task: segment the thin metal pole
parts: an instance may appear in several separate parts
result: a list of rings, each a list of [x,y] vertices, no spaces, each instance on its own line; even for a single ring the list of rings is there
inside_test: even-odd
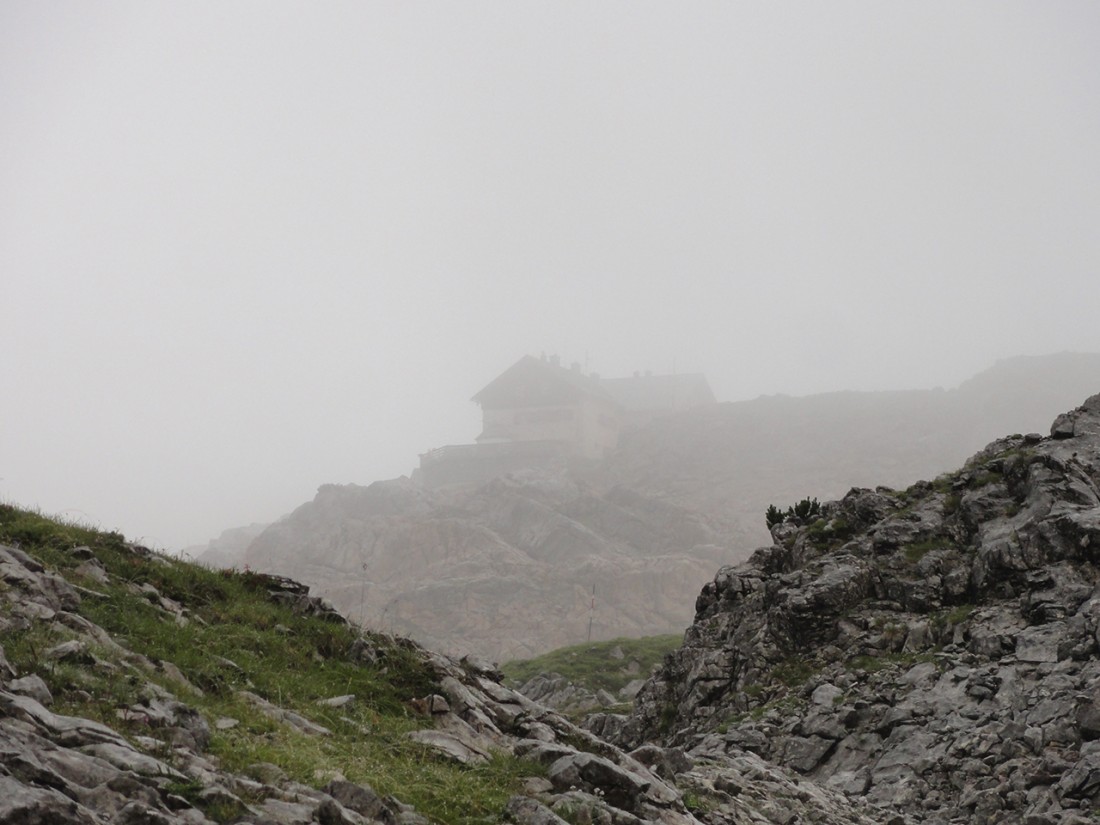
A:
[[[588,626],[587,642],[590,643],[591,641],[595,604],[595,599],[596,587],[593,583],[592,590],[592,594],[590,606],[590,616]]]

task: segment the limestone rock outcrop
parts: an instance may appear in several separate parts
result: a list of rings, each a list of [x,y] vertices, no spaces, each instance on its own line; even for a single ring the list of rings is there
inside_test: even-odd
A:
[[[252,569],[282,573],[307,582],[354,619],[368,626],[409,635],[427,646],[461,655],[467,652],[501,661],[521,658],[585,640],[591,627],[593,639],[678,633],[691,621],[691,600],[716,567],[730,559],[732,541],[722,525],[696,512],[650,500],[622,488],[600,493],[562,472],[528,471],[472,489],[426,490],[405,478],[366,485],[325,485],[313,500],[254,539],[242,561]]]
[[[431,647],[455,653],[473,652],[501,660],[526,657],[586,640],[592,617],[592,639],[680,632],[690,623],[692,600],[717,567],[739,561],[768,538],[761,515],[769,504],[791,502],[803,496],[835,497],[856,484],[902,484],[954,468],[980,444],[1007,432],[1034,430],[1093,390],[1100,375],[1100,355],[1067,354],[1006,360],[951,390],[830,393],[799,398],[777,396],[713,405],[659,418],[625,436],[601,466],[567,474],[523,472],[473,489],[423,490],[404,478],[363,487],[325,485],[313,500],[257,536],[255,527],[225,532],[202,557],[205,563],[277,572],[311,584],[353,618],[373,627],[409,634]],[[596,590],[596,613],[591,612],[593,586]]]
[[[284,707],[279,690],[251,684],[246,669],[227,658],[192,659],[188,668],[143,654],[140,643],[199,627],[254,640],[260,622],[269,652],[306,640],[304,662],[339,671],[341,688],[370,668],[372,693],[401,661],[400,725],[385,745],[471,774],[504,759],[524,782],[495,814],[525,825],[579,822],[680,825],[995,823],[1086,825],[1100,803],[1100,394],[1055,421],[1048,436],[1018,435],[996,440],[953,473],[903,489],[854,489],[807,524],[792,518],[772,528],[773,541],[741,565],[723,567],[700,594],[683,644],[641,689],[632,715],[594,714],[581,726],[502,683],[499,669],[475,656],[457,659],[384,634],[359,634],[331,605],[295,581],[261,574],[188,573],[179,562],[111,537],[108,563],[37,524],[21,530],[39,539],[39,556],[0,543],[0,825],[204,825],[215,820],[254,825],[422,825],[429,820],[394,795],[382,796],[328,766],[306,783],[263,761],[231,770],[233,731],[322,754],[345,727],[358,748],[371,739],[379,709],[350,720],[356,697],[346,690]],[[403,507],[425,506],[415,489],[382,489]],[[244,592],[257,598],[242,616],[232,612]],[[608,517],[598,502],[584,518]],[[207,704],[198,682],[219,696]],[[222,590],[229,579],[245,590]]]
[[[748,752],[877,808],[883,822],[893,815],[920,822],[1064,824],[1086,822],[1100,801],[1100,394],[1055,421],[1049,436],[1019,435],[997,440],[969,460],[961,470],[905,489],[853,489],[809,524],[785,523],[773,528],[773,545],[761,548],[745,564],[723,567],[697,599],[695,620],[678,649],[639,693],[633,716],[592,716],[589,727],[628,748],[654,741],[701,759]]]
[[[575,716],[603,708],[629,702],[633,699],[633,693],[629,688],[625,688],[616,695],[604,690],[592,690],[574,683],[560,674],[552,672],[537,674],[518,688],[519,692],[530,698],[569,716]]]
[[[227,821],[243,825],[425,825],[431,821],[395,796],[380,797],[370,786],[335,776],[309,784],[293,781],[275,764],[257,762],[241,773],[223,766],[232,755],[223,740],[219,756],[208,751],[214,731],[234,731],[239,720],[204,716],[179,696],[201,697],[201,691],[170,661],[153,661],[81,614],[85,602],[109,597],[48,570],[42,562],[15,547],[0,545],[0,640],[21,645],[54,632],[73,635],[58,654],[20,660],[62,682],[71,698],[93,684],[117,697],[113,715],[101,721],[49,710],[54,697],[37,673],[17,673],[0,646],[0,816],[1,825],[205,825]],[[768,766],[751,754],[719,754],[697,761],[653,745],[630,753],[599,739],[555,712],[502,685],[496,667],[473,658],[459,660],[421,649],[412,641],[362,636],[341,656],[370,667],[400,648],[422,664],[437,692],[408,700],[409,709],[422,717],[422,725],[405,737],[426,751],[423,758],[455,761],[472,767],[508,757],[530,769],[523,793],[514,795],[496,815],[527,825],[567,822],[629,823],[633,825],[781,825],[802,819],[838,825],[869,825],[874,820],[839,794]],[[125,588],[133,602],[122,602],[169,632],[181,622],[199,622],[200,617],[150,584],[115,578],[104,569],[102,585]],[[248,584],[263,591],[270,602],[301,616],[303,623],[344,624],[344,619],[292,581],[248,574]],[[323,742],[335,733],[250,691],[237,693],[267,721],[247,723],[275,740],[283,728],[312,741]],[[175,564],[132,546],[135,565],[124,564],[125,575],[145,564]],[[339,709],[355,699],[339,695],[315,704]],[[218,669],[241,670],[233,661],[213,662]],[[180,696],[163,687],[160,676],[180,688]],[[247,633],[249,628],[226,625],[225,633]],[[89,579],[70,565],[77,582]],[[85,555],[87,547],[62,552]]]
[[[801,397],[778,395],[717,405],[663,418],[624,438],[598,474],[600,484],[625,486],[650,498],[708,514],[732,525],[738,542],[739,562],[768,538],[761,515],[770,504],[790,503],[808,495],[824,500],[839,497],[853,486],[906,485],[919,478],[930,478],[957,467],[981,445],[1006,434],[1039,429],[1100,387],[1100,354],[1062,353],[1004,359],[952,389],[911,390],[880,392],[833,392]]]

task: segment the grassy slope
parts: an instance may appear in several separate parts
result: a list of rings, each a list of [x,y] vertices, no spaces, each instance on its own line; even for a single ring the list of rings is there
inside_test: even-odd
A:
[[[293,779],[314,786],[324,785],[335,772],[413,805],[423,814],[446,824],[494,821],[523,776],[538,773],[538,766],[502,756],[486,766],[467,768],[438,760],[403,735],[430,722],[408,710],[407,700],[438,691],[432,676],[411,645],[324,620],[299,616],[269,599],[261,576],[215,571],[155,554],[134,553],[118,533],[105,533],[51,519],[8,505],[0,505],[0,542],[14,544],[74,584],[105,595],[84,596],[79,613],[108,631],[123,646],[152,660],[173,662],[200,692],[124,663],[119,652],[104,648],[93,650],[97,657],[117,665],[111,673],[71,664],[46,665],[40,652],[74,635],[55,624],[35,623],[28,631],[0,631],[0,644],[21,676],[37,672],[54,692],[56,712],[98,719],[129,735],[153,733],[138,723],[121,723],[116,710],[140,699],[147,682],[157,682],[204,715],[214,734],[208,751],[229,771],[248,773],[248,766],[263,762],[276,764]],[[245,688],[331,729],[332,737],[310,737],[266,718],[236,693]],[[89,545],[112,576],[107,586],[74,572],[79,563],[68,551],[78,545]],[[134,587],[149,583],[190,611],[183,626]],[[351,644],[363,634],[382,654],[375,665],[354,664],[346,655]],[[340,710],[318,706],[317,700],[350,693],[358,699]],[[241,720],[236,728],[218,732],[212,723],[221,716]],[[207,810],[212,818],[231,818],[237,811]],[[180,787],[182,793],[198,794],[197,787]],[[238,669],[218,660],[229,659]]]
[[[603,689],[614,695],[634,679],[647,678],[654,666],[660,663],[664,656],[679,646],[683,638],[679,634],[630,639],[620,638],[604,642],[584,644],[559,649],[528,660],[518,660],[504,664],[501,668],[510,684],[520,685],[539,673],[557,672],[575,684],[593,691]],[[619,647],[623,653],[623,658],[613,657],[610,652]],[[632,661],[639,665],[636,672],[630,673],[629,666]]]

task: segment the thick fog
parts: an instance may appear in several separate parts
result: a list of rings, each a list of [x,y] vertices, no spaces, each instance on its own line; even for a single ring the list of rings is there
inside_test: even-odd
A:
[[[408,473],[427,448],[473,440],[480,426],[472,395],[523,354],[556,353],[608,378],[643,370],[705,373],[720,400],[835,390],[953,386],[1006,355],[1100,350],[1100,5],[1092,2],[496,3],[94,3],[9,0],[0,6],[0,261],[5,309],[1,326],[0,497],[82,519],[170,549],[207,540],[225,527],[274,518],[311,497],[319,483],[369,481]]]

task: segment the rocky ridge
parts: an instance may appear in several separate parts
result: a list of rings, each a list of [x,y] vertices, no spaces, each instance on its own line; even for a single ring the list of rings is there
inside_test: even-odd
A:
[[[356,636],[332,607],[292,580],[253,574],[210,574],[166,558],[112,537],[110,560],[91,548],[54,542],[42,558],[14,546],[0,545],[0,824],[14,825],[202,825],[216,821],[258,825],[418,825],[429,822],[508,821],[525,825],[598,822],[610,825],[826,822],[842,825],[869,825],[873,820],[837,792],[819,788],[741,751],[693,761],[678,750],[649,745],[625,752],[500,683],[501,675],[492,665],[426,651],[410,641],[373,634]],[[314,772],[309,783],[287,773],[303,753],[330,754],[342,736],[356,737],[355,752],[370,748],[381,718],[375,709],[349,719],[355,695],[333,695],[287,707],[288,697],[264,687],[260,666],[241,648],[240,663],[183,649],[177,662],[145,655],[136,641],[201,628],[235,607],[218,601],[219,584],[262,597],[246,608],[253,621],[269,623],[286,646],[308,637],[318,672],[336,668],[340,684],[355,683],[357,670],[373,678],[394,678],[402,668],[424,674],[410,680],[426,692],[409,695],[406,705],[413,729],[383,750],[419,749],[418,761],[453,765],[459,783],[504,762],[515,775],[526,777],[501,809],[484,814],[443,805],[449,815],[430,819],[407,803],[404,792],[380,795],[362,777],[348,782],[341,764]],[[281,749],[265,751],[286,767],[263,761],[236,768],[236,749],[264,747],[263,742],[284,742]],[[227,623],[214,629],[218,640],[248,633],[252,629]],[[89,618],[101,615],[132,633],[113,632]],[[228,707],[241,719],[221,715]]]
[[[471,489],[426,490],[405,478],[366,485],[325,485],[314,499],[255,538],[241,561],[251,569],[286,574],[307,582],[352,617],[366,624],[411,636],[427,646],[458,654],[471,653],[500,661],[523,658],[585,639],[591,619],[594,639],[678,633],[689,623],[693,596],[731,554],[731,537],[720,522],[676,506],[657,502],[624,489],[600,492],[563,472],[526,471]]]
[[[742,560],[768,537],[759,514],[769,505],[807,496],[836,497],[854,485],[906,483],[956,467],[978,446],[1005,432],[1034,430],[1093,390],[1100,375],[1100,354],[1064,354],[1003,360],[955,389],[894,392],[838,392],[797,398],[778,396],[721,404],[660,418],[625,436],[602,466],[580,473],[522,473],[471,489],[422,490],[405,478],[360,486],[324,485],[315,498],[256,537],[248,530],[230,531],[211,544],[203,562],[280,573],[311,584],[349,615],[372,626],[408,634],[432,648],[455,653],[472,652],[506,662],[584,641],[592,617],[594,639],[680,632],[691,622],[693,599],[719,566]],[[596,589],[597,612],[590,613],[593,585]]]
[[[778,395],[716,405],[663,418],[625,437],[598,474],[600,484],[624,486],[650,498],[725,519],[737,526],[741,559],[768,539],[760,514],[770,505],[812,496],[825,500],[839,497],[852,486],[905,485],[918,478],[930,478],[959,466],[977,447],[1007,433],[1038,430],[1100,386],[1100,353],[1062,353],[1004,359],[952,389],[868,392],[844,391],[797,397]]]
[[[555,672],[549,672],[536,675],[517,688],[520,693],[544,705],[571,717],[577,717],[599,709],[630,703],[643,684],[641,679],[622,689],[616,695],[602,689],[592,690],[582,685],[578,685],[564,676]]]
[[[697,599],[695,620],[678,649],[640,692],[632,716],[591,716],[589,727],[627,748],[650,742],[683,749],[693,759],[718,758],[747,751],[877,808],[880,821],[1055,824],[1093,822],[1100,795],[1100,394],[1055,421],[1048,436],[1018,435],[998,440],[974,456],[959,471],[905,489],[853,489],[809,524],[783,523],[772,528],[773,544],[756,551],[747,563],[722,568]]]
[[[517,688],[523,694],[574,719],[580,719],[592,712],[603,709],[622,711],[622,706],[630,704],[649,676],[654,672],[666,655],[679,645],[682,634],[638,639],[617,639],[604,642],[592,642],[560,649],[529,660],[505,662],[501,667],[506,683]]]

